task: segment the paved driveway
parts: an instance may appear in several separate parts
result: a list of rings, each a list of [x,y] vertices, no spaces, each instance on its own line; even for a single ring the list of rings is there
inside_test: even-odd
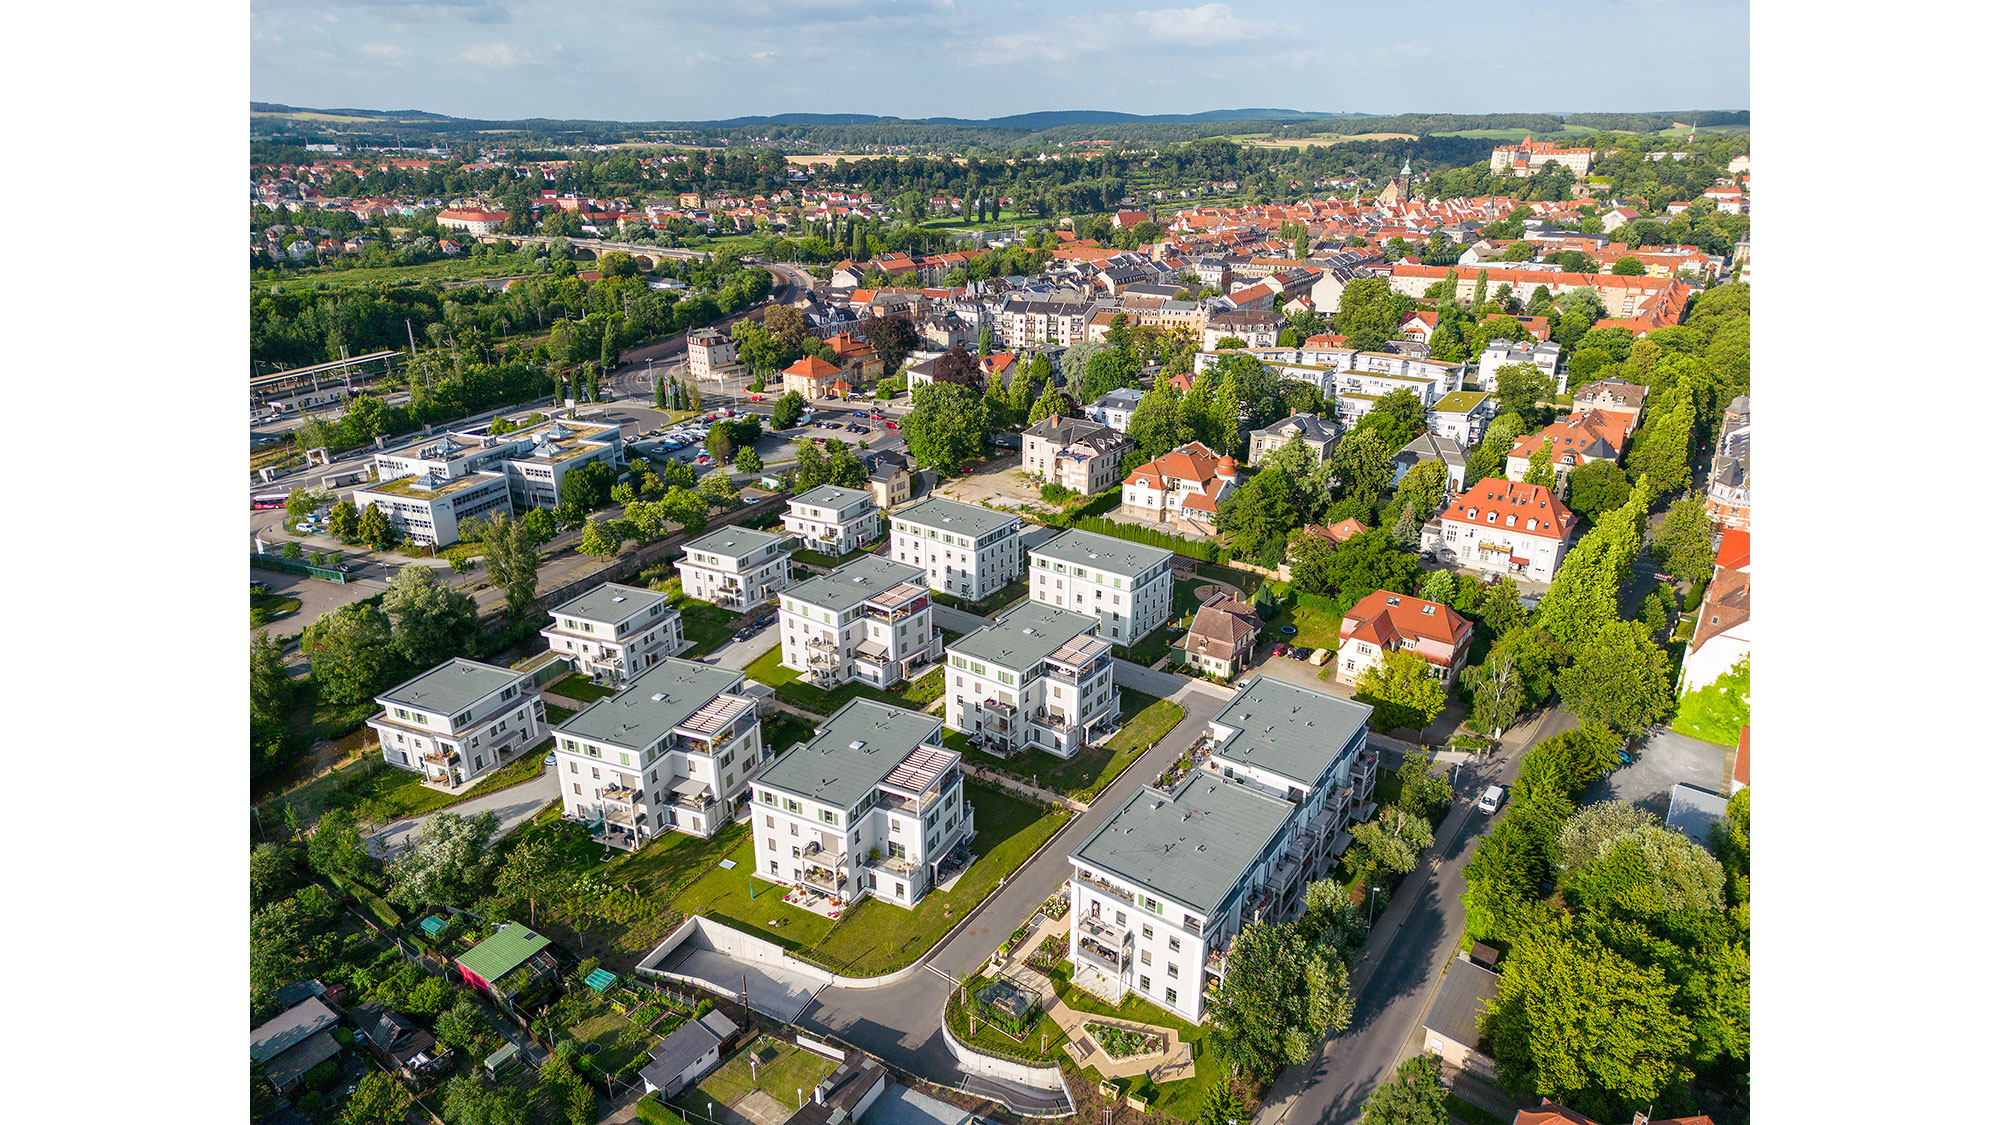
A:
[[[1727,795],[1731,750],[1657,727],[1638,745],[1634,762],[1586,788],[1576,801],[1579,806],[1614,799],[1632,803],[1664,819],[1672,786],[1682,782]]]
[[[530,819],[551,801],[559,799],[560,789],[554,769],[545,768],[540,776],[534,780],[460,803],[446,810],[469,818],[487,811],[495,812],[499,820],[494,839],[504,837]],[[423,817],[396,820],[365,839],[371,854],[382,859],[394,859],[412,843]]]

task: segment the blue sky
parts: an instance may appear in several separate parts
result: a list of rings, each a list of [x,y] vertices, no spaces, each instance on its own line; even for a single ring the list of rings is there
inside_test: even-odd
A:
[[[604,0],[580,5],[510,0],[252,0],[251,98],[303,106],[425,110],[464,117],[694,120],[789,112],[834,112],[982,118],[1042,110],[1105,109],[1136,113],[1186,113],[1221,108],[1270,107],[1332,112],[1553,112],[1747,108],[1749,103],[1749,4],[1730,0],[1562,0],[1501,5],[1465,0],[1409,0],[1393,5],[1301,0],[1169,4],[1020,0]]]

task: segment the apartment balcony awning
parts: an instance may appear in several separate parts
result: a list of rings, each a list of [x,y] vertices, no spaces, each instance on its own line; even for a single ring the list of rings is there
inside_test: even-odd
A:
[[[862,642],[856,645],[854,651],[855,658],[877,665],[885,665],[891,662],[886,646],[879,642],[871,640]]]
[[[756,709],[754,701],[739,695],[725,694],[716,697],[675,728],[676,732],[698,740],[709,739],[730,726],[737,718]]]
[[[679,780],[673,787],[672,792],[677,803],[698,808],[703,807],[711,803],[708,784],[698,779],[690,777]]]

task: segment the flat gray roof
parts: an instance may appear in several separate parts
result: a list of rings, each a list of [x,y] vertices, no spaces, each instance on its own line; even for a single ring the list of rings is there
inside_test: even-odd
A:
[[[774,534],[748,528],[730,526],[721,528],[685,545],[684,554],[700,551],[735,558],[742,558],[770,544],[790,538],[788,534]]]
[[[1688,783],[1676,783],[1670,791],[1669,804],[1665,820],[1666,826],[1682,833],[1704,850],[1710,847],[1710,828],[1718,820],[1727,815],[1728,799],[1717,793]]]
[[[1131,577],[1165,563],[1172,558],[1174,552],[1078,529],[1069,529],[1033,550],[1032,554],[1046,556],[1065,563],[1095,569],[1125,577]]]
[[[1315,782],[1341,753],[1351,738],[1366,726],[1373,707],[1259,674],[1241,686],[1210,721],[1236,731],[1213,751],[1221,759],[1257,767],[1308,783]]]
[[[1038,602],[1027,601],[1002,614],[993,624],[965,636],[948,648],[948,652],[1016,671],[1027,669],[1039,663],[1079,635],[1094,629],[1099,622],[1099,617],[1070,612]]]
[[[1480,1040],[1479,1021],[1490,1001],[1498,994],[1499,976],[1461,957],[1450,961],[1445,977],[1423,1020],[1424,1029],[1464,1046],[1476,1047]]]
[[[1292,804],[1205,772],[1197,772],[1172,796],[1144,786],[1072,853],[1071,860],[1087,868],[1110,873],[1209,915],[1223,904],[1294,811]]]
[[[864,699],[854,699],[829,718],[809,741],[781,755],[756,779],[754,783],[845,809],[850,808],[894,771],[920,743],[933,742],[942,726],[941,718]]]
[[[481,699],[523,679],[523,673],[462,658],[453,658],[379,695],[376,699],[439,714],[453,715]]]
[[[596,588],[557,606],[549,612],[555,616],[567,616],[614,624],[650,609],[653,604],[669,600],[666,594],[646,589],[612,582],[608,582]]]
[[[647,748],[687,720],[717,695],[732,690],[743,677],[743,672],[668,657],[635,678],[619,693],[596,701],[554,728],[560,734],[637,749]]]
[[[911,583],[927,589],[924,569],[876,555],[865,555],[825,575],[815,577],[782,592],[780,598],[794,598],[837,613],[844,612],[901,583]]]
[[[894,519],[911,522],[924,527],[960,534],[976,539],[1003,527],[1021,523],[1018,516],[933,496],[894,514]]]
[[[862,500],[873,500],[872,492],[825,484],[789,498],[789,504],[828,507],[838,509]]]

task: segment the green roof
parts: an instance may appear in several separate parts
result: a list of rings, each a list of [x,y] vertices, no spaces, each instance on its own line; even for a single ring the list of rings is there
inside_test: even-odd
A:
[[[440,936],[449,928],[449,921],[437,915],[431,915],[421,921],[420,926],[424,932],[434,937]]]
[[[1489,396],[1486,392],[1480,391],[1461,390],[1451,392],[1438,400],[1430,409],[1435,412],[1446,413],[1466,413],[1475,408]]]
[[[504,924],[497,933],[481,942],[457,958],[457,964],[464,970],[490,984],[526,962],[549,945],[549,940],[519,923]]]

